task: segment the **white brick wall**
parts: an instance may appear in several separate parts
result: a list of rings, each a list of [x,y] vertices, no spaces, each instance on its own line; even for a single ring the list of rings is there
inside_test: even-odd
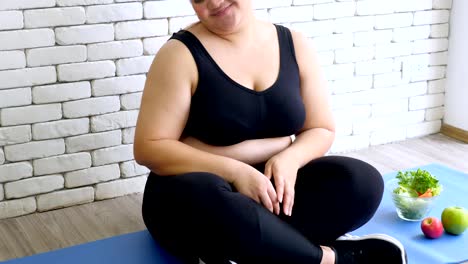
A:
[[[4,52],[0,52],[0,56],[2,59],[0,62],[0,70],[12,69],[23,68],[26,66],[26,59],[25,55],[23,51],[2,51]]]
[[[414,16],[414,25],[435,24],[445,23],[449,22],[450,11],[446,10],[432,10],[430,11],[424,11],[416,12]]]
[[[396,42],[401,42],[414,40],[421,39],[427,39],[429,36],[431,31],[431,27],[427,25],[423,25],[425,26],[416,26],[412,27],[398,28],[394,30],[394,35],[393,40]]]
[[[55,192],[47,194],[39,195],[37,201],[38,211],[45,211],[71,206],[87,203],[94,201],[94,188],[89,187],[82,188]]]
[[[15,126],[11,127],[7,127],[1,128],[0,126],[0,146],[11,145],[15,144],[24,143],[31,141],[32,136],[31,127],[29,126]]]
[[[5,191],[5,196],[10,199],[11,198],[20,198],[37,194],[50,192],[56,190],[63,188],[64,184],[64,178],[60,175],[48,175],[50,176],[35,177],[7,183],[4,185]]]
[[[79,119],[71,119],[51,122],[35,124],[32,125],[32,134],[34,140],[39,140],[65,137],[83,134],[89,133],[90,129],[89,120],[88,118],[83,118]]]
[[[0,32],[0,50],[12,50],[30,48],[49,46],[53,46],[55,44],[55,40],[54,33],[52,29],[33,29],[29,30],[21,30]]]
[[[146,79],[146,75],[135,75],[131,76],[123,77],[110,78],[98,80],[92,82],[92,88],[93,96],[101,96],[110,95],[123,94],[142,91],[144,87]]]
[[[37,208],[36,203],[36,201],[34,197],[27,197],[29,198],[11,200],[9,201],[0,202],[0,219],[2,219],[14,217],[29,214],[35,212]]]
[[[34,176],[41,175],[52,174],[84,169],[91,167],[91,157],[89,153],[78,153],[76,154],[71,154],[41,159],[33,160]]]
[[[137,177],[128,179],[118,180],[111,182],[107,183],[103,183],[97,184],[96,189],[96,200],[101,200],[129,194],[142,192],[144,190],[144,186],[146,182],[146,176]]]
[[[69,118],[74,118],[95,115],[118,111],[120,108],[120,101],[118,96],[111,96],[107,97],[102,97],[80,100],[69,102],[64,102],[63,107],[64,117]]]
[[[36,123],[48,121],[55,120],[62,118],[62,110],[60,104],[49,104],[45,105],[37,105],[20,107],[8,108],[3,109],[0,113],[1,123],[4,126],[8,126],[15,125]]]
[[[57,81],[57,77],[56,72],[54,67],[37,67],[35,68],[22,69],[14,70],[0,71],[0,89],[12,88],[19,87],[23,87],[27,86],[44,84],[53,83]]]
[[[419,137],[424,135],[436,133],[440,131],[441,127],[441,120],[435,120],[437,121],[433,121],[415,124],[408,126],[407,131],[407,137],[410,138]]]
[[[448,40],[446,39],[429,39],[427,40],[418,40],[413,43],[413,54],[426,53],[443,51],[448,49]]]
[[[108,147],[120,145],[122,141],[122,134],[121,130],[117,130],[113,131],[100,133],[95,133],[78,136],[70,137],[65,140],[66,146],[66,153],[74,153],[82,151],[86,151],[98,149]]]
[[[433,3],[433,8],[436,9],[448,9],[452,8],[452,0],[434,0]]]
[[[113,61],[100,61],[98,62],[86,62],[80,63],[59,65],[57,68],[59,80],[65,82],[86,80],[103,78],[110,77],[115,75],[115,65]]]
[[[108,114],[97,116],[91,117],[91,129],[93,132],[97,132],[116,129],[123,128],[132,127],[136,126],[137,116],[138,118],[138,113],[137,109],[132,111],[124,111]]]
[[[19,11],[0,11],[0,30],[5,30],[18,29],[22,28],[24,24],[23,21],[23,13]]]
[[[4,108],[8,107],[17,106],[30,105],[32,101],[31,94],[31,89],[29,88],[17,88],[19,89],[0,90],[0,108]]]
[[[398,13],[396,14],[380,15],[376,16],[375,27],[377,29],[385,29],[392,28],[407,27],[412,25],[413,23],[413,13]]]
[[[85,13],[84,8],[80,7],[70,7],[68,8],[56,8],[42,9],[28,10],[24,11],[24,23],[26,28],[31,28],[50,27],[70,25],[84,24],[85,20]]]
[[[356,32],[354,35],[354,45],[357,46],[364,46],[376,44],[383,44],[390,43],[393,37],[393,31],[391,30],[375,30],[377,31],[360,32]]]
[[[142,3],[123,3],[121,4],[98,5],[86,7],[86,22],[91,24],[92,23],[103,23],[120,21],[141,19],[143,15]]]
[[[364,0],[366,1],[361,1],[357,2],[356,11],[357,9],[357,15],[362,16],[368,15],[385,14],[393,13],[395,9],[395,6],[394,1],[380,1]]]
[[[346,33],[344,34],[337,34],[321,36],[314,38],[314,43],[316,47],[317,51],[325,51],[343,48],[349,48],[353,47],[353,34],[351,33]]]
[[[104,24],[99,25],[89,25],[69,27],[60,27],[55,29],[56,40],[58,44],[62,45],[81,44],[101,42],[110,41],[114,39],[114,29],[112,25]]]
[[[23,9],[38,8],[53,7],[55,4],[55,0],[24,0],[20,1],[14,0],[2,0],[2,5],[0,6],[0,10],[6,10]]]
[[[125,22],[120,22],[115,25],[115,37],[117,40],[128,39],[149,37],[160,36],[168,35],[168,20],[157,19],[155,20],[148,20]]]
[[[368,120],[358,121],[354,123],[353,128],[353,133],[358,135],[361,134],[365,134],[376,131],[389,128],[419,123],[424,121],[425,115],[425,111],[421,110],[422,111],[414,111],[404,112],[400,114],[396,114],[392,115],[372,118]]]
[[[181,1],[148,1],[144,3],[144,14],[145,18],[163,18],[174,17],[194,15],[195,14],[191,6],[187,4],[185,4]]]
[[[163,37],[146,38],[143,40],[144,52],[145,55],[156,54],[159,50],[167,41],[169,37],[167,36],[161,36]]]
[[[443,107],[438,107],[434,108],[431,108],[426,110],[426,114],[425,119],[427,121],[432,121],[441,120],[444,116],[445,112],[445,108]]]
[[[117,68],[117,75],[119,76],[135,74],[146,73],[149,69],[154,58],[154,56],[140,56],[142,57],[137,57],[128,59],[124,59],[118,60],[116,64]]]
[[[352,16],[355,14],[356,8],[356,4],[353,0],[349,2],[335,3],[323,4],[319,4],[314,7],[314,19],[319,19],[317,20],[343,17]]]
[[[359,76],[360,75],[371,75],[376,74],[389,73],[393,71],[395,65],[394,64],[394,60],[392,59],[377,59],[379,60],[374,60],[362,62],[358,62],[356,63],[356,67],[355,74]]]
[[[407,135],[406,130],[406,128],[402,127],[396,127],[394,128],[388,128],[376,131],[371,133],[370,140],[370,145],[377,145],[389,143],[395,141],[401,141],[405,139]]]
[[[430,37],[437,38],[444,38],[449,36],[449,24],[447,23],[443,24],[441,24],[431,25],[431,30]]]
[[[124,144],[132,144],[134,143],[135,127],[133,127],[124,129],[123,128],[122,139],[123,137],[122,142]]]
[[[372,109],[371,111],[372,117],[386,116],[387,115],[400,114],[409,110],[408,107],[408,99],[406,98],[396,98],[398,99],[389,100],[388,102],[378,103],[372,105]]]
[[[37,141],[21,144],[12,145],[4,147],[6,160],[14,162],[15,161],[22,161],[53,156],[63,154],[65,153],[65,145],[63,139],[55,139],[53,140]]]
[[[5,156],[2,148],[0,148],[0,165],[3,164],[4,164],[5,160]]]
[[[27,214],[37,211],[46,211],[142,191],[149,170],[134,163],[133,146],[136,122],[147,72],[157,52],[173,33],[198,20],[188,1],[162,0],[0,0],[0,219]],[[448,63],[451,0],[253,0],[255,15],[260,19],[288,26],[311,39],[317,51],[326,78],[337,123],[337,137],[331,149],[332,154],[439,132],[445,108],[446,74]]]
[[[129,144],[130,145],[122,145],[115,147],[105,148],[93,151],[92,154],[93,162],[93,166],[99,166],[114,163],[132,160],[133,158],[133,145]]]
[[[270,18],[271,22],[275,23],[296,22],[307,21],[311,21],[314,15],[313,10],[313,6],[304,6],[284,7],[276,8],[270,10]]]
[[[121,105],[123,110],[127,110],[138,109],[140,106],[142,97],[142,93],[141,92],[139,93],[134,93],[122,95],[120,99],[121,101]]]
[[[99,60],[115,59],[120,58],[125,58],[139,56],[143,55],[143,43],[139,40],[129,40],[127,41],[121,41],[111,42],[92,44],[88,45],[88,60],[92,61]]]
[[[74,83],[69,83],[52,85],[42,86],[37,86],[32,89],[32,93],[33,101],[36,104],[52,103],[63,102],[91,97],[91,87],[89,82],[78,82]]]
[[[312,37],[328,35],[333,33],[335,28],[335,24],[334,21],[330,20],[325,20],[327,21],[321,21],[305,22],[293,23],[290,28],[301,32],[306,36],[309,37]]]
[[[175,17],[169,18],[169,33],[171,34],[192,24],[198,21],[198,17],[196,16],[185,16],[183,17]]]
[[[72,6],[81,5],[85,6],[87,5],[104,4],[108,4],[113,2],[113,0],[57,0],[57,5],[60,6]]]
[[[40,48],[28,50],[26,54],[27,56],[27,62],[29,67],[44,66],[49,65],[53,65],[65,63],[82,62],[86,60],[87,55],[87,51],[85,46],[81,45],[75,46],[54,47],[44,48]]]
[[[126,178],[131,177],[147,174],[150,172],[147,168],[138,164],[134,161],[127,161],[129,162],[124,162],[120,164],[120,168],[122,176]]]
[[[439,79],[441,80],[429,81],[428,84],[428,91],[430,94],[437,93],[441,93],[445,92],[446,83],[446,79]]]
[[[64,178],[65,176],[65,185],[67,188],[71,188],[93,184],[112,180],[120,178],[120,171],[118,163],[109,165],[94,167],[88,169],[75,171],[73,172],[65,173]]]
[[[19,162],[17,163],[11,163],[3,165],[0,166],[0,182],[5,182],[14,181],[33,176],[33,169],[32,165],[28,162]]]
[[[365,16],[361,17],[350,17],[340,18],[335,20],[335,28],[334,32],[337,33],[355,32],[360,31],[366,31],[373,30],[375,22],[375,18],[372,16]]]
[[[398,1],[394,1],[395,9],[396,12],[414,11],[423,10],[428,10],[432,9],[433,4],[433,0],[416,0],[410,1],[400,0],[396,0]]]

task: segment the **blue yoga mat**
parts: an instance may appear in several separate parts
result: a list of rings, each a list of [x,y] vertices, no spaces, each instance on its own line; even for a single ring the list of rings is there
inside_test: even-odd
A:
[[[118,264],[181,264],[177,261],[158,246],[154,241],[147,230],[136,232],[117,236],[66,248],[17,259],[7,261],[1,263],[10,264],[88,264],[105,264],[107,263]]]
[[[4,262],[6,264],[53,264],[57,263],[78,264],[100,264],[104,263],[121,264],[177,264],[175,260],[157,245],[146,230],[142,231],[113,237],[71,247]],[[468,231],[458,237],[446,234],[435,240],[426,239],[420,230],[420,222],[409,222],[399,219],[392,204],[391,198],[386,191],[381,205],[372,220],[362,227],[351,233],[355,235],[361,235],[373,233],[385,233],[395,237],[401,241],[407,250],[410,264],[424,264],[459,263],[464,260],[468,259]],[[457,205],[468,208],[468,175],[438,164],[431,164],[420,168],[425,169],[434,174],[444,186],[444,190],[430,214],[440,218],[443,209],[448,206]],[[396,172],[384,175],[385,182],[394,177]]]

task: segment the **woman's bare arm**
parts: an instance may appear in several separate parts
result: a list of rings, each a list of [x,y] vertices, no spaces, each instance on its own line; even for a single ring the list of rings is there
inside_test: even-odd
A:
[[[181,43],[175,40],[171,40],[163,46],[156,56],[147,75],[147,79],[144,90],[135,133],[134,148],[135,161],[160,175],[172,175],[197,171],[204,171],[217,174],[232,183],[235,172],[245,164],[234,159],[206,152],[190,146],[179,141],[187,120],[189,112],[193,87],[197,80],[196,65],[188,49]]]

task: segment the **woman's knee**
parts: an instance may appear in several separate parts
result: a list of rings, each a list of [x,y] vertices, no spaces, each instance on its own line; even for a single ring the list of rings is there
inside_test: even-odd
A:
[[[306,165],[300,173],[296,189],[312,188],[316,189],[316,185],[320,185],[321,192],[325,195],[337,195],[344,198],[343,202],[349,204],[349,206],[362,208],[361,210],[373,213],[378,207],[382,199],[384,186],[382,176],[375,167],[364,161],[355,158],[340,156],[327,156],[314,160]]]
[[[376,168],[364,161],[355,158],[345,157],[335,157],[336,166],[342,170],[342,174],[345,175],[345,179],[344,184],[346,184],[343,189],[342,197],[347,199],[347,202],[356,215],[360,215],[360,223],[356,223],[356,226],[359,226],[366,222],[374,215],[380,204],[383,196],[384,185],[382,176]]]
[[[338,181],[342,183],[345,183],[350,186],[372,186],[372,189],[383,191],[383,181],[382,176],[377,169],[370,164],[362,160],[350,157],[342,156],[325,156],[320,158],[319,158],[312,161],[303,168],[304,172],[299,174],[309,175],[312,177],[317,177],[321,180],[329,180]]]

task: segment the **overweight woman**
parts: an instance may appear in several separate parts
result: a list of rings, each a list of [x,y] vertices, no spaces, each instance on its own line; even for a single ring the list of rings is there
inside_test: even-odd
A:
[[[335,125],[330,107],[327,89],[314,48],[303,35],[286,27],[258,20],[254,16],[251,0],[191,0],[191,4],[200,21],[172,35],[155,57],[147,76],[135,133],[134,152],[136,161],[151,170],[144,192],[142,211],[144,222],[152,236],[159,244],[183,263],[197,263],[201,259],[208,264],[229,263],[233,261],[239,264],[264,264],[406,263],[406,253],[400,242],[385,234],[372,234],[361,237],[344,236],[349,232],[358,228],[370,220],[381,202],[383,191],[382,177],[376,169],[363,161],[347,157],[326,155],[335,139]]]

